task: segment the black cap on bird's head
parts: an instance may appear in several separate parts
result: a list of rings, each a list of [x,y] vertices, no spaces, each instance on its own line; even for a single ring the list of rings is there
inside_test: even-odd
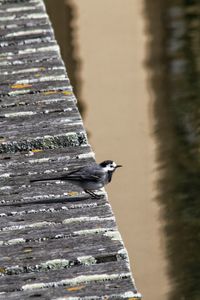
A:
[[[118,168],[123,166],[121,165],[117,165],[114,161],[110,160],[106,160],[100,163],[100,165],[101,167],[108,170],[109,171],[113,171]]]

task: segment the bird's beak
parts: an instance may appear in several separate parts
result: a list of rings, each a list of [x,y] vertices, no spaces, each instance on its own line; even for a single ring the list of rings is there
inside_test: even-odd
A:
[[[122,165],[117,165],[116,168],[122,167]]]

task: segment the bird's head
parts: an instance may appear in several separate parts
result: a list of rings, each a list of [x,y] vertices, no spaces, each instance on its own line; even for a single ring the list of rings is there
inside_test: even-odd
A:
[[[107,161],[104,161],[101,163],[100,164],[101,167],[106,171],[114,172],[117,168],[122,167],[122,165],[118,165],[113,161],[109,160],[105,160]]]

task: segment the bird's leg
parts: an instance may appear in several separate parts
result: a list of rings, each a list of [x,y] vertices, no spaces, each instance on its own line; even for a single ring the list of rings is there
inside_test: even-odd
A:
[[[85,192],[91,195],[93,199],[100,199],[104,196],[102,195],[98,195],[93,192],[89,190],[85,190]]]

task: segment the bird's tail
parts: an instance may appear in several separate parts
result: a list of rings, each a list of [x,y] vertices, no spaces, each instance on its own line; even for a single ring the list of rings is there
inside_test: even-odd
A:
[[[62,180],[62,177],[55,177],[51,178],[42,178],[34,179],[30,179],[30,183],[37,182],[45,181],[49,181]]]

